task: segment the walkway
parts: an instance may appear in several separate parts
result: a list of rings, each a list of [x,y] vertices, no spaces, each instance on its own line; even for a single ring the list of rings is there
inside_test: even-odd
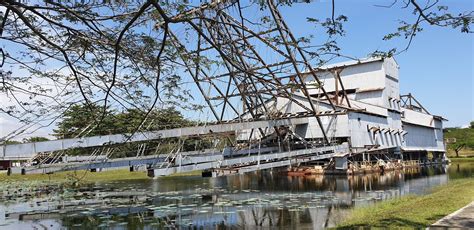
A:
[[[470,229],[474,229],[474,200],[473,202],[451,214],[439,220],[430,227],[430,229],[447,228],[455,228]]]

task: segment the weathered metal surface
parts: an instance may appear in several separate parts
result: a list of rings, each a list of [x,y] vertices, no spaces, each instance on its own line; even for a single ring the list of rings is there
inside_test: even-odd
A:
[[[240,156],[244,154],[255,154],[251,156],[227,158],[220,152],[216,152],[208,154],[197,154],[189,155],[189,152],[178,153],[169,170],[163,170],[170,173],[193,170],[204,169],[210,166],[214,167],[229,166],[239,164],[246,164],[250,162],[265,161],[288,157],[292,157],[314,153],[315,151],[320,152],[332,151],[333,152],[349,152],[347,143],[342,145],[321,147],[316,149],[302,150],[280,153],[271,153],[277,149],[273,148],[266,148],[235,151],[235,156]],[[148,156],[136,158],[137,157],[122,158],[106,160],[77,163],[62,163],[49,165],[12,168],[11,174],[18,174],[22,173],[27,174],[50,173],[61,171],[85,170],[96,169],[100,170],[110,168],[121,168],[135,166],[150,166],[165,162],[167,156]],[[263,155],[254,155],[259,152]]]
[[[337,157],[333,158],[335,159],[335,166],[336,170],[347,170],[348,168],[348,161],[347,156],[343,156],[345,157]]]
[[[434,119],[433,115],[431,115],[424,113],[404,108],[402,108],[402,111],[404,115],[402,119],[403,122],[417,125],[422,126],[430,127],[434,128],[434,124],[433,119]]]
[[[328,146],[316,148],[284,152],[268,154],[256,155],[245,157],[241,157],[226,159],[219,161],[210,161],[187,165],[174,165],[170,167],[150,169],[154,177],[173,174],[174,173],[217,168],[230,168],[235,167],[237,171],[241,173],[263,169],[285,166],[294,163],[318,160],[330,158],[338,154],[345,153],[349,153],[349,147],[347,143],[335,146]]]
[[[314,156],[306,156],[298,157],[286,160],[275,162],[266,163],[249,166],[243,167],[238,169],[237,172],[241,174],[244,173],[260,170],[265,169],[295,165],[295,164],[307,162],[320,160],[332,158],[339,153],[327,153],[329,154],[325,154]]]
[[[443,129],[441,120],[432,120],[432,127],[410,124],[412,123],[403,123],[404,130],[406,131],[405,142],[402,148],[405,152],[410,150],[415,151],[418,149],[418,151],[445,151],[445,147]]]

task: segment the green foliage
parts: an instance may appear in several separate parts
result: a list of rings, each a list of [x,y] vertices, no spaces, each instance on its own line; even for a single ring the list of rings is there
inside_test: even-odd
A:
[[[184,118],[181,113],[174,108],[158,109],[153,110],[147,115],[147,111],[143,111],[136,109],[131,109],[121,112],[110,110],[100,122],[103,110],[100,106],[93,106],[91,109],[85,105],[74,105],[65,113],[63,119],[59,123],[54,135],[60,138],[72,138],[77,137],[116,134],[129,134],[137,132],[159,130],[190,126],[198,123]],[[181,151],[189,151],[200,150],[213,147],[214,138],[209,138],[193,137],[185,139],[171,138],[164,140],[147,141],[146,146],[145,155],[156,154],[165,154],[180,148]],[[112,158],[136,156],[141,144],[137,142],[116,146]],[[67,155],[87,155],[91,154],[94,148],[89,149],[76,149],[68,150]]]
[[[447,149],[454,149],[461,145],[465,145],[466,148],[474,149],[474,129],[472,128],[446,128],[444,131],[445,138],[456,138],[456,142],[454,143],[449,143],[447,147],[449,148]]]
[[[416,36],[416,33],[421,32],[423,29],[418,26],[418,24],[410,24],[404,21],[401,21],[400,24],[402,24],[398,27],[396,32],[390,33],[384,36],[383,40],[390,40],[394,38],[402,36],[406,39],[410,38],[411,35]]]
[[[345,32],[343,28],[343,23],[348,21],[348,20],[347,16],[343,15],[339,15],[339,16],[333,19],[331,18],[327,18],[324,20],[320,20],[315,18],[309,17],[306,18],[308,22],[313,23],[317,25],[319,25],[325,29],[327,34],[330,36],[338,35],[343,36],[345,35]]]
[[[473,129],[474,129],[474,121],[471,121],[470,124],[470,128]]]
[[[86,136],[102,135],[113,134],[113,129],[115,126],[115,118],[113,112],[115,111],[109,111],[105,114],[104,119],[100,123],[102,124],[97,125],[102,115],[103,109],[101,106],[95,105],[88,106],[82,105],[72,105],[63,115],[62,121],[59,122],[57,126],[58,128],[54,130],[55,136],[61,139],[64,138],[73,138],[79,136],[79,135]]]
[[[387,51],[376,50],[371,56],[391,57],[407,50],[410,46],[413,40],[419,33],[423,31],[423,26],[426,25],[441,27],[450,27],[454,29],[460,29],[460,32],[465,33],[473,33],[469,26],[474,23],[474,19],[472,16],[472,11],[469,11],[454,13],[448,11],[448,6],[438,5],[438,0],[432,4],[427,4],[427,6],[418,5],[418,3],[414,1],[409,1],[401,8],[413,7],[413,14],[418,18],[415,20],[408,21],[401,19],[399,21],[399,25],[396,31],[386,34],[382,39],[386,41],[398,38],[403,38],[408,41],[405,48],[397,51],[397,48],[392,48]],[[397,3],[397,0],[390,5],[386,7],[391,7]]]
[[[37,142],[48,141],[49,139],[45,137],[32,137],[28,138],[24,138],[23,141],[24,142]]]
[[[99,106],[94,106],[90,107],[83,105],[75,105],[65,112],[62,121],[60,121],[54,135],[60,138],[73,138],[79,136],[90,136],[114,134],[125,133],[131,133],[137,131],[144,131],[166,129],[187,126],[192,124],[192,122],[184,119],[180,112],[173,108],[152,110],[144,122],[144,119],[147,112],[136,109],[131,109],[121,112],[110,110],[105,114],[103,119],[101,120],[103,109]]]
[[[3,143],[6,144],[17,144],[21,143],[21,142],[13,140],[7,140]]]
[[[145,131],[176,128],[181,127],[188,126],[192,124],[192,122],[183,118],[182,114],[178,111],[173,108],[167,108],[169,109],[154,110],[149,113],[147,120],[148,122],[145,121],[143,127],[139,130]],[[135,109],[131,109],[114,115],[114,133],[131,133],[142,123],[143,119],[146,115],[146,111],[143,111]]]
[[[338,37],[342,37],[345,36],[344,23],[348,21],[348,17],[344,15],[340,15],[335,18],[334,14],[332,18],[320,19],[309,17],[306,18],[307,22],[315,26],[316,31],[320,30],[325,33],[328,37],[325,43],[311,48],[317,48],[315,49],[311,49],[303,50],[313,58],[320,59],[318,65],[322,65],[326,64],[327,59],[323,56],[332,55],[339,56],[341,50],[337,42]],[[308,45],[310,40],[306,41],[304,40]],[[299,46],[305,47],[304,43]],[[309,38],[313,38],[312,34]]]

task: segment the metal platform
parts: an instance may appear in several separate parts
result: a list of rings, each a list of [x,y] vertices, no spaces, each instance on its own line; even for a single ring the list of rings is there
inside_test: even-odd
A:
[[[334,146],[328,146],[299,150],[279,152],[274,148],[263,148],[259,151],[255,149],[246,149],[235,152],[233,156],[225,156],[222,152],[217,152],[205,154],[193,154],[191,155],[187,152],[177,153],[175,158],[171,161],[164,155],[158,155],[142,157],[137,157],[121,158],[102,161],[96,161],[77,163],[61,163],[49,165],[36,166],[12,168],[10,173],[15,174],[28,174],[51,173],[62,171],[87,170],[101,171],[111,168],[125,168],[142,166],[148,168],[149,176],[154,177],[169,175],[175,173],[192,171],[197,170],[214,170],[223,172],[226,171],[235,171],[238,173],[243,173],[263,169],[281,167],[304,162],[326,159],[342,154],[347,154],[349,151],[348,143]],[[229,173],[216,173],[216,175],[231,174]]]
[[[333,146],[327,146],[300,150],[254,155],[242,157],[227,158],[220,160],[208,160],[197,163],[187,164],[184,160],[186,156],[177,157],[173,165],[161,168],[156,167],[148,169],[148,175],[151,177],[155,177],[169,175],[175,173],[185,172],[197,170],[216,170],[215,176],[228,174],[232,173],[217,173],[217,171],[226,171],[236,173],[242,173],[271,168],[286,166],[299,163],[325,159],[331,158],[338,154],[344,153],[349,154],[349,147],[347,143],[342,143],[344,144]]]
[[[295,113],[294,117],[288,117],[276,119],[244,120],[237,120],[232,122],[192,127],[179,128],[164,130],[137,133],[133,135],[129,134],[122,134],[97,136],[78,138],[64,139],[40,142],[6,145],[0,145],[0,160],[12,160],[29,159],[38,153],[64,150],[76,148],[98,147],[100,146],[120,144],[124,143],[154,140],[175,137],[216,134],[239,130],[252,129],[282,126],[288,126],[308,123],[308,117],[297,117]]]

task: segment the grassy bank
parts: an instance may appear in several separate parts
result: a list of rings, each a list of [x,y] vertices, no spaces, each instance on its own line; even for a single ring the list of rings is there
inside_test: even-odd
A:
[[[474,150],[470,149],[464,149],[459,152],[459,157],[456,157],[454,150],[450,149],[448,145],[447,154],[447,156],[450,158],[474,158]]]
[[[451,157],[448,159],[450,159],[452,163],[461,162],[470,162],[474,163],[474,157]]]
[[[396,228],[421,228],[429,225],[435,222],[439,219],[453,212],[466,205],[474,200],[474,179],[459,179],[450,181],[447,185],[443,185],[433,189],[432,193],[426,195],[418,196],[413,195],[391,200],[380,202],[366,207],[356,208],[352,211],[349,217],[338,227],[342,228],[371,227]]]
[[[59,172],[52,174],[38,174],[22,175],[16,174],[8,176],[4,173],[0,174],[0,181],[23,181],[62,182],[72,181],[79,180],[84,183],[91,182],[123,180],[146,179],[150,179],[144,171],[131,172],[127,169],[118,169],[116,170],[112,170],[100,172],[91,172],[82,170],[78,171]],[[194,171],[190,172],[173,174],[163,178],[170,178],[178,176],[192,176],[201,175],[201,171]]]

